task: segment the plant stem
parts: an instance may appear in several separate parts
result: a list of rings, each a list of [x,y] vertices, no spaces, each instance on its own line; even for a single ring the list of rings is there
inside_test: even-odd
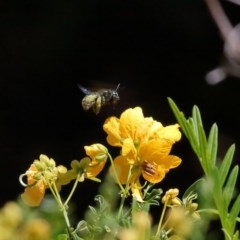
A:
[[[159,238],[161,231],[163,219],[165,214],[167,205],[167,200],[164,204],[164,205],[160,218],[156,234],[155,235],[156,238]]]
[[[125,190],[122,185],[118,177],[116,169],[113,162],[112,156],[108,153],[108,156],[110,160],[112,168],[114,173],[115,179],[117,182],[117,183],[119,186],[122,192],[126,191]]]
[[[79,179],[81,178],[81,174],[79,173],[76,178],[74,184],[68,197],[64,203],[64,206],[68,206],[67,205],[70,200],[72,196],[75,191],[76,188],[78,184]]]

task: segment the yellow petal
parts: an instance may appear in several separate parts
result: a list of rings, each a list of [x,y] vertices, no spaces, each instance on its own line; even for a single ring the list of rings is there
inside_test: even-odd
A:
[[[149,169],[150,169],[149,171],[148,169],[143,167],[142,170],[142,175],[144,179],[152,183],[157,183],[161,181],[162,181],[162,180],[165,176],[165,170],[159,165],[152,165],[152,171],[150,167]]]
[[[137,159],[137,151],[135,147],[132,139],[127,139],[123,141],[123,145],[122,147],[121,154],[124,158],[125,156],[127,160],[130,165],[134,165],[136,163]]]
[[[100,161],[102,162],[96,161],[92,161],[89,165],[87,172],[87,176],[85,177],[89,178],[96,177],[103,169],[105,165],[106,161]]]
[[[104,145],[100,144],[93,144],[89,146],[84,146],[84,148],[86,152],[86,153],[92,160],[105,161],[107,160],[107,156],[108,152],[107,148]]]
[[[145,118],[144,127],[142,125],[143,130],[143,134],[142,138],[146,138],[144,139],[149,140],[153,138],[156,138],[157,134],[157,132],[161,131],[162,128],[164,128],[161,123],[154,120],[150,117],[151,118]]]
[[[170,155],[166,156],[167,157],[161,159],[161,164],[165,169],[165,171],[167,171],[173,168],[174,168],[178,167],[181,163],[182,160],[180,160],[182,159],[178,157],[173,155]]]
[[[123,138],[127,138],[131,137],[132,139],[136,139],[136,135],[138,131],[138,130],[142,125],[144,122],[144,118],[142,110],[140,107],[136,107],[134,108],[130,108],[124,111],[121,115],[119,122],[120,122],[120,126],[119,130]]]
[[[142,160],[146,160],[152,162],[157,162],[162,158],[168,155],[170,152],[172,145],[172,143],[168,141],[160,139],[152,139],[152,140],[142,143],[139,148],[139,156],[140,156]]]
[[[110,117],[108,118],[107,118],[103,126],[104,131],[108,134],[107,139],[107,141],[110,145],[115,146],[121,146],[120,142],[121,140],[121,138],[119,130],[119,119],[118,119],[115,117]]]
[[[165,127],[161,129],[162,130],[158,132],[158,135],[160,138],[169,140],[173,143],[175,143],[175,142],[180,140],[181,138],[181,132],[179,130],[179,125],[177,124],[173,124],[175,125],[170,125]]]
[[[132,183],[131,186],[132,196],[137,200],[135,201],[142,202],[143,202],[143,197],[142,190],[141,192],[142,187],[138,179],[137,182]]]
[[[32,207],[34,207],[39,206],[44,196],[45,192],[45,186],[43,182],[42,181],[38,181],[35,185],[31,187],[27,187],[24,192],[21,196],[22,200],[28,205]]]
[[[116,171],[116,173],[111,165],[110,170],[110,172],[113,177],[116,178],[115,174],[117,174],[117,177],[122,184],[126,184],[127,182],[128,177],[130,168],[130,165],[126,157],[120,156],[119,156],[114,159],[114,167]]]

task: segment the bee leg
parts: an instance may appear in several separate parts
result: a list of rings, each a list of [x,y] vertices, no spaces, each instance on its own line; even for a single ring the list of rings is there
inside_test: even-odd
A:
[[[102,106],[102,97],[100,96],[98,96],[96,100],[94,105],[93,106],[93,110],[95,114],[98,114],[99,113]]]

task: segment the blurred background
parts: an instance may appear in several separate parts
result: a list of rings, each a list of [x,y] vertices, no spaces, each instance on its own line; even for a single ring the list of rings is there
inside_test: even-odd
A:
[[[135,1],[111,0],[75,0],[31,1],[27,0],[17,1],[8,0],[0,2],[0,25],[1,29],[0,48],[0,158],[1,162],[0,187],[1,191],[0,204],[8,200],[16,199],[23,190],[17,177],[28,169],[29,165],[43,153],[55,159],[58,164],[70,165],[70,161],[85,156],[83,146],[98,142],[106,145],[106,135],[102,128],[105,119],[112,115],[118,116],[128,107],[142,106],[145,116],[150,116],[166,125],[172,124],[176,122],[166,98],[171,97],[188,117],[194,104],[200,108],[206,130],[215,122],[219,125],[219,156],[221,157],[232,143],[236,144],[235,164],[239,163],[240,133],[240,113],[239,100],[240,79],[229,77],[224,81],[214,86],[207,84],[205,80],[206,73],[219,65],[222,54],[223,42],[203,0],[162,1],[152,0]],[[173,152],[182,158],[183,162],[180,167],[170,172],[161,184],[162,188],[178,187],[184,191],[191,183],[202,175],[201,169],[184,136],[182,141],[174,145]],[[81,101],[84,95],[78,88],[77,83],[87,87],[106,87],[115,88],[119,82],[121,86],[119,91],[120,101],[116,107],[106,106],[97,117],[92,111],[84,112],[81,106]],[[76,202],[82,207],[80,211],[93,201],[92,197],[97,193],[98,184],[89,181],[81,186],[75,196]],[[240,6],[224,1],[223,7],[234,26],[240,21]]]

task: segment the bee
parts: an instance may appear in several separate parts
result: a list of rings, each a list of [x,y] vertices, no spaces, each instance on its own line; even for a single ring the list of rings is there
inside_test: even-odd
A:
[[[120,98],[117,91],[120,85],[119,83],[114,91],[114,89],[100,89],[96,91],[92,91],[80,85],[77,86],[81,89],[80,90],[85,94],[85,96],[82,100],[82,106],[85,111],[90,110],[88,109],[92,108],[94,113],[97,114],[100,112],[102,106],[108,105],[115,104],[120,100]]]

